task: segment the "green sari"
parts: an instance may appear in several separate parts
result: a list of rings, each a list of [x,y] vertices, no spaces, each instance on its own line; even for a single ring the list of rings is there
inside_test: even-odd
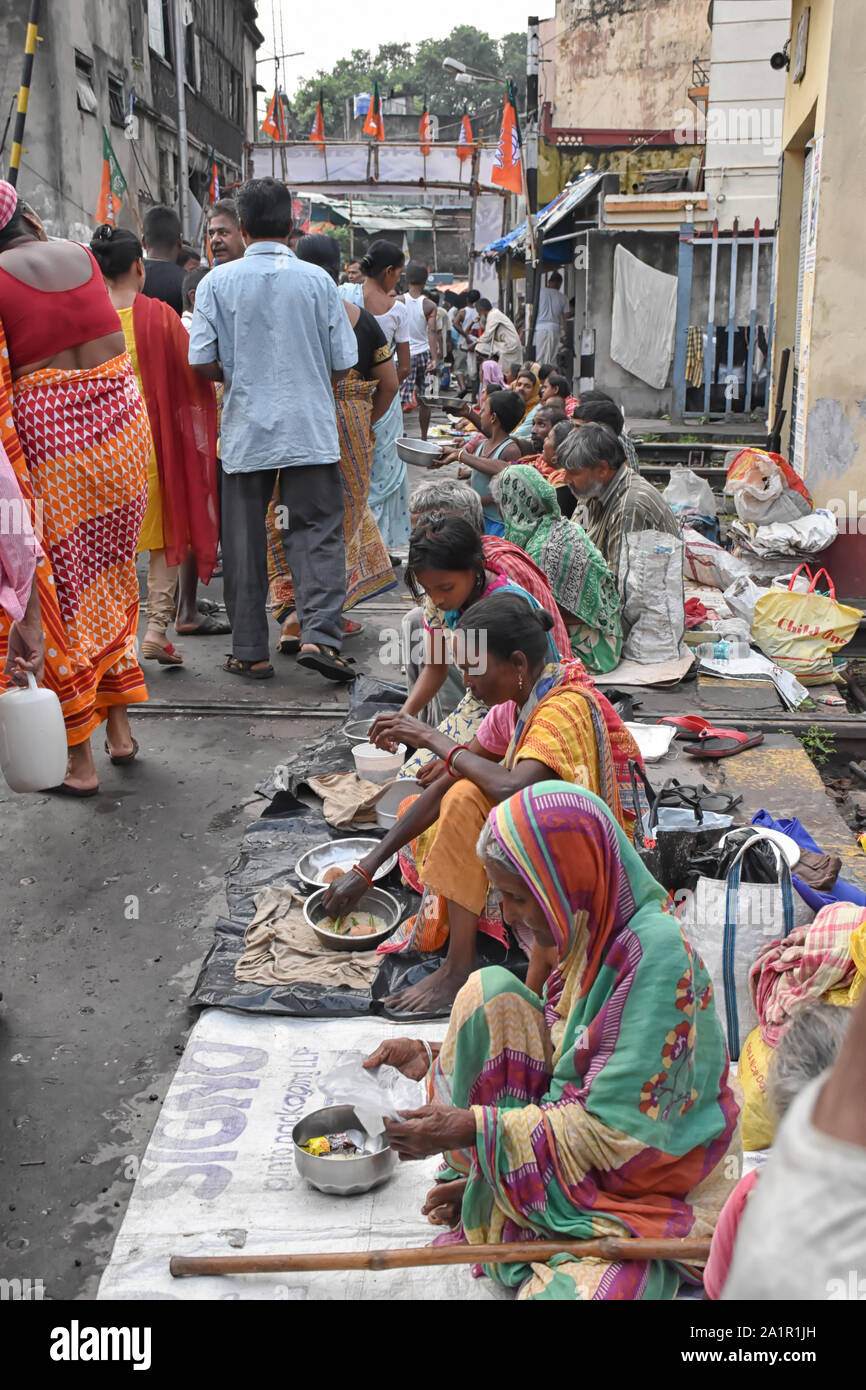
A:
[[[467,1176],[460,1229],[444,1240],[478,1243],[564,1239],[709,1236],[739,1173],[739,1163],[724,1160],[741,1154],[737,1105],[728,1080],[728,1058],[708,973],[664,907],[665,892],[648,872],[600,798],[569,783],[550,781],[534,785],[492,809],[489,819],[496,840],[544,910],[559,958],[540,998],[502,967],[488,967],[471,976],[455,1000],[445,1042],[427,1082],[431,1100],[474,1111],[476,1148],[447,1154],[440,1181]],[[609,1262],[562,1255],[543,1263],[486,1266],[484,1273],[531,1299],[672,1299],[687,1271],[666,1260]]]
[[[591,672],[607,673],[619,663],[622,646],[621,605],[615,580],[602,555],[578,523],[562,516],[554,487],[532,465],[514,464],[505,469],[495,481],[495,493],[505,527],[505,539],[521,547],[547,575],[556,603],[573,617],[567,621],[573,654],[580,658]]]

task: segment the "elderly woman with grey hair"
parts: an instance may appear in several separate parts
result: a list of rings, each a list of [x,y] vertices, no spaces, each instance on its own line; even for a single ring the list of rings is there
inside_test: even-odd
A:
[[[461,674],[453,662],[438,660],[430,634],[447,634],[449,628],[441,611],[427,598],[424,605],[411,609],[402,619],[402,652],[411,687],[401,712],[418,716],[461,743],[473,737],[486,711],[464,688]],[[497,536],[483,534],[484,518],[479,494],[463,482],[441,478],[420,483],[410,495],[410,510],[413,528],[421,521],[433,515],[456,515],[467,521],[480,536],[487,570],[503,574],[533,597],[554,618],[552,636],[562,659],[573,659],[569,636],[545,574],[521,548]],[[438,762],[428,750],[420,750],[402,767],[401,779],[418,777],[423,783],[435,776]]]
[[[776,1123],[780,1124],[808,1090],[814,1095],[816,1079],[825,1075],[836,1062],[852,1020],[852,1010],[820,1001],[804,1005],[793,1015],[772,1057],[767,1082],[769,1105]],[[738,1231],[762,1169],[756,1168],[742,1177],[720,1213],[704,1275],[705,1296],[715,1301],[722,1298],[734,1257],[740,1250]],[[747,1260],[737,1258],[734,1271],[749,1284],[748,1290],[733,1292],[737,1278],[727,1284],[727,1298],[776,1298],[783,1295],[769,1284],[759,1292],[760,1276],[756,1281],[747,1270],[755,1254],[754,1236]],[[777,1238],[775,1223],[758,1228],[761,1247]],[[787,1222],[800,1220],[799,1204],[792,1196]],[[862,1162],[864,1181],[866,1177],[866,1156],[865,1152]],[[791,1182],[796,1183],[796,1175],[791,1173]]]

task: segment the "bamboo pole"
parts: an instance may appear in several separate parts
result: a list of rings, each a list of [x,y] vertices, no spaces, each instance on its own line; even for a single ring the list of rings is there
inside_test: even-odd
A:
[[[42,0],[31,0],[25,40],[25,51],[22,78],[18,93],[18,104],[7,178],[8,182],[16,187],[21,157],[23,152],[23,139],[31,85],[33,64],[38,38],[38,27]]]
[[[381,1270],[425,1266],[508,1263],[542,1263],[560,1254],[581,1258],[593,1258],[611,1262],[660,1259],[688,1263],[703,1262],[709,1257],[710,1240],[692,1238],[678,1239],[619,1238],[607,1237],[589,1241],[538,1241],[476,1245],[427,1246],[373,1251],[339,1251],[323,1253],[197,1256],[171,1256],[170,1273],[174,1278],[211,1275],[277,1273],[342,1270]]]

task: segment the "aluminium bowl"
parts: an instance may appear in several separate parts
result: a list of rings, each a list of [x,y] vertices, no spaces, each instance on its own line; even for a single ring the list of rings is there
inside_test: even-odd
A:
[[[444,447],[441,442],[425,441],[404,436],[396,441],[396,446],[399,457],[407,463],[423,467],[429,465],[431,461],[442,453]]]
[[[349,837],[326,842],[312,848],[300,857],[295,866],[295,872],[299,878],[315,887],[325,887],[324,874],[331,868],[344,865],[351,866],[372,851],[381,842],[376,838]],[[396,864],[397,858],[395,853],[372,876],[377,880],[385,877]]]
[[[389,1178],[394,1164],[394,1151],[388,1146],[384,1134],[371,1139],[370,1143],[382,1145],[376,1152],[344,1158],[311,1155],[299,1147],[312,1138],[362,1128],[352,1106],[334,1106],[315,1110],[301,1119],[292,1131],[295,1165],[300,1175],[314,1187],[323,1193],[342,1196],[366,1193]]]
[[[327,890],[323,888],[316,891],[304,903],[304,917],[324,946],[339,951],[367,951],[375,948],[392,934],[400,919],[401,909],[399,902],[391,894],[380,888],[369,888],[353,910],[366,911],[385,919],[387,927],[378,933],[356,937],[339,935],[317,925],[321,919],[330,916],[323,907],[322,900]]]

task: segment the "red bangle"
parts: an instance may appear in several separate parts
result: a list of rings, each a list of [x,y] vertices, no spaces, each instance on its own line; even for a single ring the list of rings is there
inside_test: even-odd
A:
[[[456,780],[459,775],[452,770],[451,763],[456,754],[460,751],[468,751],[468,745],[460,744],[450,751],[445,760],[445,765],[447,773]]]
[[[357,862],[352,867],[353,870],[358,872],[368,883],[371,888],[375,886],[373,879]]]

